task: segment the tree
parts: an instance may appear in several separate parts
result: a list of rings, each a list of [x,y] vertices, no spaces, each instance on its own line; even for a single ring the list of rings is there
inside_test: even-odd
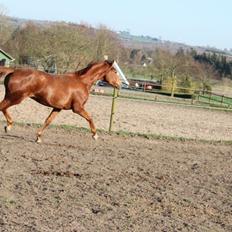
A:
[[[201,84],[197,87],[201,89],[204,91],[211,91],[212,88],[211,87],[210,81],[213,79],[214,79],[219,75],[216,70],[211,66],[213,65],[207,64],[196,62],[195,65],[196,75],[195,77],[199,80],[199,84]]]
[[[28,22],[16,29],[7,45],[11,50],[13,55],[17,58],[18,62],[21,63],[27,59],[31,59],[29,63],[33,63],[34,66],[42,66],[46,69],[51,61],[56,63],[57,69],[60,73],[78,69],[85,66],[90,62],[97,59],[102,60],[104,55],[108,55],[111,59],[120,59],[122,49],[116,34],[105,28],[101,28],[98,30],[87,26],[61,22],[57,23],[53,23],[46,25],[35,24],[34,22]]]
[[[23,57],[30,57],[36,65],[41,65],[45,67],[47,63],[51,61],[51,56],[55,60],[59,72],[65,72],[69,70],[76,70],[79,66],[83,66],[92,59],[93,40],[88,36],[87,32],[88,30],[81,27],[77,27],[76,25],[71,25],[64,23],[57,23],[50,25],[46,27],[38,25],[32,22],[28,22],[14,32],[12,39],[8,45],[15,54],[15,56],[18,55],[18,62],[21,63]]]
[[[208,53],[198,54],[194,54],[194,59],[199,62],[204,64],[208,64],[212,66],[217,72],[221,78],[227,77],[231,79],[232,79],[232,62],[228,62],[226,56],[220,54],[216,54],[215,52],[213,53]]]
[[[13,31],[13,28],[8,21],[8,19],[6,13],[7,12],[6,8],[2,5],[0,3],[0,47],[3,48],[4,48],[5,43],[9,40]]]
[[[96,54],[95,56],[96,60],[102,60],[104,56],[104,55],[108,55],[109,59],[115,59],[119,61],[120,57],[120,53],[121,47],[120,42],[115,33],[111,31],[106,27],[103,25],[102,25],[96,30],[95,39]]]

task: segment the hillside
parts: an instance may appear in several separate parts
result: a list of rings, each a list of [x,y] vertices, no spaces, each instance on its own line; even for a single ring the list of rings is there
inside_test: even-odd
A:
[[[130,48],[138,48],[136,49],[142,48],[146,49],[163,48],[168,50],[173,53],[177,52],[180,48],[186,50],[188,50],[193,49],[199,53],[207,52],[221,54],[232,58],[232,49],[228,50],[223,50],[212,47],[193,46],[182,43],[175,42],[173,41],[163,40],[149,36],[139,35],[133,35],[131,34],[127,31],[119,31],[117,33],[122,41],[124,45]]]
[[[123,45],[126,47],[134,49],[152,49],[161,48],[166,49],[173,53],[177,52],[180,48],[184,50],[188,50],[193,49],[197,51],[199,53],[207,52],[221,54],[219,55],[224,55],[232,59],[232,49],[228,50],[223,50],[212,47],[193,46],[186,44],[173,41],[166,40],[162,40],[158,38],[152,37],[148,35],[133,35],[129,33],[131,32],[125,31],[118,31],[117,34]],[[10,23],[16,27],[21,26],[27,22],[30,21],[36,24],[42,25],[43,26],[47,26],[56,23],[55,21],[35,20],[30,20],[21,18],[9,17],[7,19],[9,23]]]
[[[83,68],[92,60],[100,60],[106,55],[111,59],[117,59],[126,74],[131,77],[150,79],[156,79],[166,85],[169,91],[173,79],[176,78],[178,86],[185,88],[212,88],[209,86],[217,80],[220,81],[225,78],[232,80],[232,55],[231,51],[218,49],[209,47],[191,46],[187,44],[164,40],[146,35],[133,35],[126,31],[110,31],[106,26],[102,26],[95,28],[87,24],[77,24],[68,22],[35,20],[31,20],[8,17],[0,21],[1,29],[5,29],[0,34],[0,47],[5,50],[14,57],[16,61],[16,65],[27,65],[50,72],[62,73]]]

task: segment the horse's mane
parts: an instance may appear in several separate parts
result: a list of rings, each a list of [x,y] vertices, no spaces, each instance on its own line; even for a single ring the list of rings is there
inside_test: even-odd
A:
[[[92,68],[92,66],[93,66],[98,63],[93,61],[90,63],[84,68],[75,72],[75,73],[79,75],[83,75],[87,73],[88,70]]]
[[[80,76],[86,74],[93,66],[103,63],[98,61],[97,61],[93,61],[91,62],[87,65],[88,66],[84,68],[75,72],[78,76]],[[104,63],[106,63],[110,65],[112,65],[111,61],[109,61],[105,60]]]

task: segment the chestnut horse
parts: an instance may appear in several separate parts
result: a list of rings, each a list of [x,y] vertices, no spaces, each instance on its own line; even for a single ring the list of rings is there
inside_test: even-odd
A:
[[[40,143],[42,134],[47,126],[51,123],[57,114],[62,110],[71,110],[86,119],[88,122],[94,139],[97,139],[96,129],[92,119],[88,113],[84,108],[84,106],[89,96],[91,86],[98,80],[104,80],[114,87],[119,88],[120,86],[120,80],[118,74],[113,66],[113,62],[107,61],[92,63],[85,68],[76,72],[63,74],[64,75],[52,75],[41,71],[29,69],[19,69],[0,67],[0,75],[4,75],[5,95],[4,99],[0,103],[0,111],[2,111],[6,119],[7,123],[5,130],[7,132],[12,128],[13,121],[8,111],[8,108],[21,102],[26,98],[29,97],[43,105],[48,106],[53,108],[52,111],[45,121],[44,125],[38,130],[36,142]]]

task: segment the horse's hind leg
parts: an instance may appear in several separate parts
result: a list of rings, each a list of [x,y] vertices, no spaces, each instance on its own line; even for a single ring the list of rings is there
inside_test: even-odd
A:
[[[11,105],[10,101],[9,101],[5,99],[0,103],[0,111],[2,111],[2,113],[3,113],[5,117],[7,122],[7,126],[5,126],[5,132],[7,132],[11,130],[13,122],[12,118],[7,110],[7,107],[8,109]]]
[[[8,109],[6,109],[2,111],[7,121],[7,126],[4,127],[6,133],[10,131],[12,127],[13,123],[13,122],[12,118],[7,110]]]
[[[46,119],[44,124],[42,128],[39,129],[37,133],[37,137],[36,141],[37,143],[41,143],[42,142],[41,138],[42,134],[44,131],[54,119],[56,116],[61,110],[62,109],[58,109],[54,108],[50,114]]]
[[[27,96],[24,96],[22,93],[21,95],[19,94],[15,95],[13,94],[9,97],[4,96],[6,97],[0,103],[0,109],[1,110],[5,117],[7,122],[7,126],[5,126],[5,132],[7,132],[11,130],[13,123],[13,121],[7,109],[11,106],[16,105],[23,101]]]

